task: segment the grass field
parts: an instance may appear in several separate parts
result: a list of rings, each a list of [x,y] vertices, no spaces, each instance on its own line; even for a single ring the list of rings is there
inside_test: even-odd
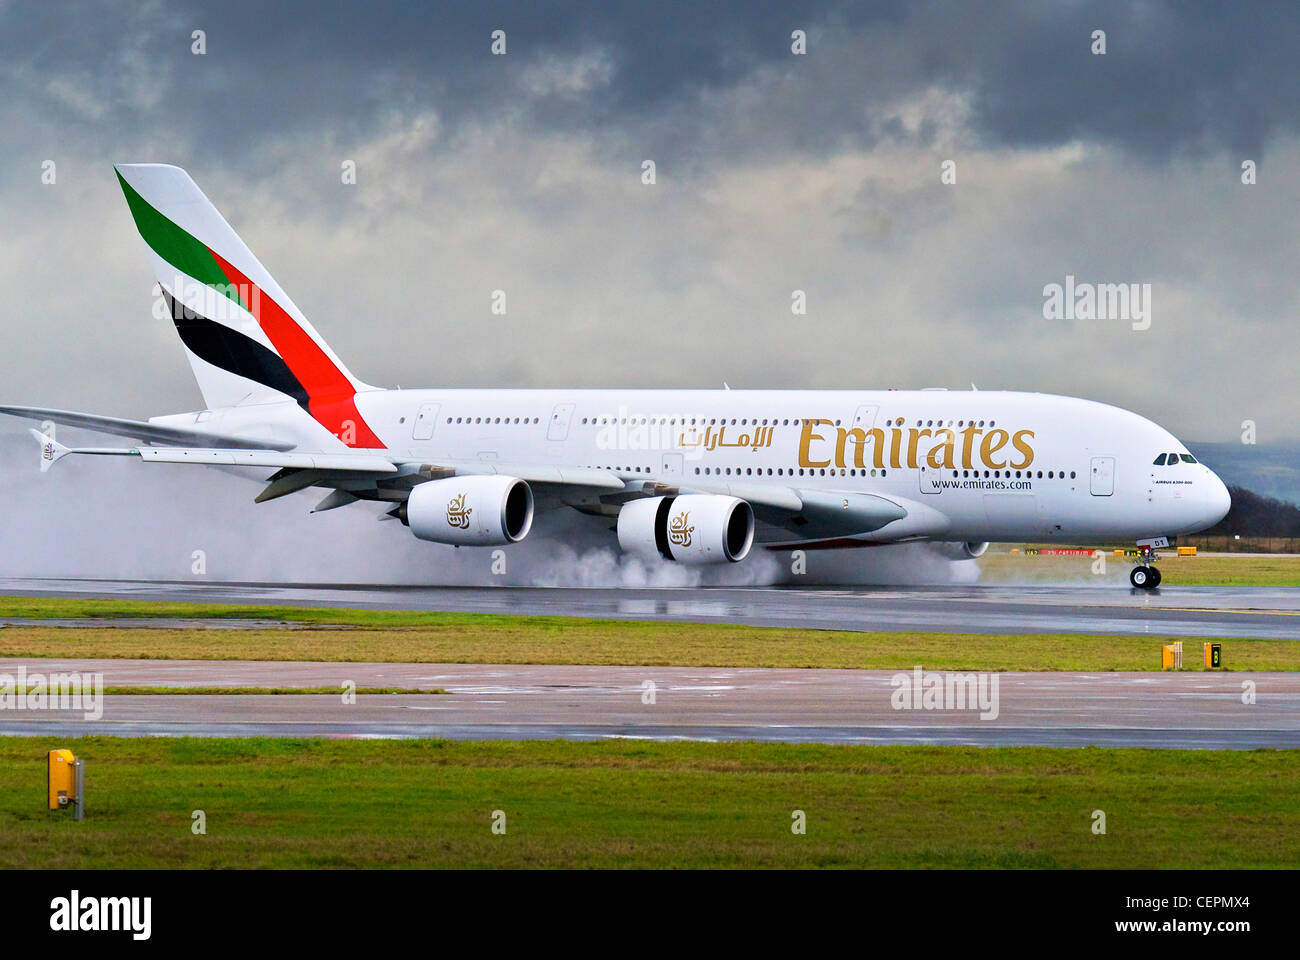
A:
[[[1160,646],[1171,638],[1100,635],[1010,635],[847,632],[735,626],[456,614],[441,626],[333,629],[246,629],[6,627],[0,630],[0,657],[35,657],[289,661],[555,664],[909,669],[917,663],[931,669],[1013,671],[1120,671],[1160,669]],[[1236,670],[1300,670],[1300,643],[1281,640],[1250,640],[1222,639],[1225,668]],[[1191,664],[1197,661],[1200,647],[1186,642]]]
[[[632,665],[905,669],[919,663],[934,670],[1159,670],[1159,647],[1172,638],[1066,634],[1010,635],[862,632],[512,615],[140,602],[134,601],[0,597],[0,618],[182,618],[278,620],[303,625],[292,629],[270,627],[247,629],[10,626],[0,629],[0,656],[91,658]],[[1235,670],[1300,670],[1300,645],[1289,641],[1224,639],[1224,665]]]
[[[467,867],[717,867],[1294,868],[1300,856],[1300,751],[1181,751],[1020,748],[847,747],[740,743],[359,741],[251,739],[0,738],[0,868]],[[66,745],[87,762],[87,815],[81,824],[45,808],[45,751]],[[204,811],[207,835],[191,833],[194,810]],[[806,813],[806,835],[791,833],[795,809]],[[505,835],[492,834],[492,811],[505,812]],[[1105,811],[1106,834],[1093,834],[1093,810]]]
[[[1300,556],[1288,555],[1256,556],[1231,556],[1227,555],[1183,557],[1161,555],[1160,568],[1167,585],[1236,586],[1300,586]],[[1114,581],[1118,584],[1127,584],[1130,562],[1107,555],[1107,575],[1101,578],[1092,572],[1093,558],[1086,556],[1069,556],[1010,554],[1003,546],[995,546],[979,560],[981,584],[1075,582],[1092,585]]]

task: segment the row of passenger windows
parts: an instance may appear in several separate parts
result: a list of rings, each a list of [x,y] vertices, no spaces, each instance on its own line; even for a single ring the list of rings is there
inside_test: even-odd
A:
[[[582,424],[599,425],[676,425],[689,426],[738,425],[746,426],[789,425],[801,426],[806,422],[812,422],[812,418],[738,418],[724,418],[684,417],[600,417],[582,417]],[[838,427],[842,422],[837,419],[833,423]]]
[[[695,475],[721,475],[796,476],[796,468],[788,468],[694,467]],[[650,467],[630,466],[588,466],[588,469],[604,469],[632,473],[643,472],[648,474],[652,472]],[[827,468],[815,469],[797,469],[797,476],[828,476]],[[868,470],[838,468],[838,476],[868,476]],[[869,475],[883,477],[887,475],[887,469],[871,469]],[[837,476],[837,468],[830,468],[828,475]]]
[[[822,476],[887,477],[887,469],[880,469],[834,468],[799,468],[774,468],[724,468],[696,467],[693,472],[697,475],[759,475],[794,476]],[[986,478],[1012,478],[1013,470],[984,470],[982,475]],[[1022,471],[1018,470],[1013,472],[1016,479],[1044,478],[1044,471]],[[977,470],[952,470],[952,477],[980,477],[981,473]],[[1066,479],[1065,471],[1048,470],[1046,474],[1046,479]],[[1072,471],[1068,473],[1070,479],[1076,479],[1076,472]]]
[[[1199,462],[1190,454],[1180,454],[1171,452],[1158,455],[1154,461],[1154,465],[1176,465],[1180,460],[1186,463],[1195,464]]]
[[[677,418],[643,417],[639,418],[583,417],[581,423],[593,425],[624,425],[628,424],[657,425],[678,425],[679,419],[682,426],[739,425],[743,426],[792,425],[800,426],[812,422],[814,418],[730,418]],[[449,417],[444,421],[448,424],[539,424],[540,417]],[[944,421],[916,420],[915,427],[945,427]],[[985,427],[986,420],[957,420],[956,427],[972,426]],[[905,421],[901,418],[886,420],[885,427],[903,426]],[[832,422],[838,427],[843,423],[839,418]],[[995,421],[988,420],[987,427],[995,427]],[[945,426],[952,427],[955,423],[949,419]],[[1168,455],[1176,458],[1176,453]]]
[[[887,477],[887,469],[829,468],[789,468],[694,467],[694,475],[761,476],[812,476]],[[652,473],[651,467],[629,466],[589,466],[588,469],[603,469],[634,473]],[[984,470],[981,475],[985,478],[1012,479],[1013,470]],[[1044,471],[1027,471],[1015,470],[1014,479],[1044,479]],[[982,473],[978,470],[952,470],[952,477],[979,478]],[[1046,472],[1046,479],[1066,479],[1065,471],[1050,470]],[[1076,479],[1076,471],[1069,471],[1069,479]]]
[[[922,426],[931,427],[954,427],[954,422],[950,419],[946,423],[942,420],[928,420],[922,421],[918,419],[913,426],[918,428]],[[986,426],[986,420],[959,420],[955,422],[958,428],[967,427],[977,427],[982,428]],[[904,426],[903,417],[886,422],[885,426]],[[987,425],[990,429],[997,424],[994,420],[988,420]]]
[[[982,478],[1004,478],[1009,479],[1013,477],[1013,470],[983,470]],[[1023,478],[1028,479],[1044,479],[1044,471],[1025,471],[1015,470],[1014,478],[1019,479]],[[952,470],[952,476],[956,479],[959,475],[964,478],[971,477],[980,478],[981,474],[980,470]],[[1046,479],[1065,479],[1067,474],[1063,471],[1048,470],[1046,474]],[[1076,479],[1076,471],[1069,471],[1069,479]]]
[[[750,468],[696,467],[693,472],[697,475],[744,475],[796,476],[796,468]],[[868,470],[862,469],[830,468],[829,475],[868,477]],[[828,476],[828,469],[798,468],[797,476]],[[869,476],[887,476],[887,469],[871,469]]]
[[[585,425],[637,425],[676,425],[680,422],[681,426],[748,425],[760,426],[791,425],[799,426],[814,422],[814,418],[776,418],[722,418],[684,417],[599,417],[583,417],[581,422]],[[957,420],[955,424],[958,428],[969,427],[992,428],[997,424],[995,420],[973,420]],[[954,427],[954,421],[916,420],[915,427]],[[900,417],[888,420],[884,423],[885,428],[905,425],[904,419]],[[842,421],[838,418],[832,422],[837,427],[842,425]]]

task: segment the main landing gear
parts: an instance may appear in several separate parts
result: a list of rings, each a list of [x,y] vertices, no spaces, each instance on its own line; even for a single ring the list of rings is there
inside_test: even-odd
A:
[[[1153,590],[1160,585],[1162,578],[1159,570],[1155,563],[1155,554],[1154,549],[1148,546],[1142,546],[1139,561],[1130,574],[1130,582],[1134,588],[1146,590]]]

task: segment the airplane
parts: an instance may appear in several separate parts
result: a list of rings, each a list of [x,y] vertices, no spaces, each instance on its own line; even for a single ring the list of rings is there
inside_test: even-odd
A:
[[[39,444],[42,472],[69,454],[137,457],[144,462],[256,468],[266,480],[259,503],[315,487],[327,492],[313,513],[375,501],[420,540],[460,546],[504,547],[527,538],[537,512],[570,509],[610,528],[621,550],[648,559],[689,565],[741,563],[752,550],[837,549],[927,540],[950,559],[977,558],[993,540],[1095,544],[1134,541],[1140,550],[1129,579],[1134,588],[1152,590],[1162,582],[1154,551],[1176,536],[1209,528],[1227,514],[1231,498],[1223,482],[1168,431],[1136,413],[1090,400],[1025,392],[921,390],[755,390],[381,389],[354,376],[182,168],[153,163],[118,165],[116,175],[156,273],[156,290],[184,346],[206,406],[201,410],[136,421],[47,408],[0,405],[2,413],[134,439],[134,446],[68,448],[47,431],[30,430]]]

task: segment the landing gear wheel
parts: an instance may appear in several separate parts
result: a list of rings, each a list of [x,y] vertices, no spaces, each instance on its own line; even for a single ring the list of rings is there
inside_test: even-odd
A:
[[[1155,567],[1144,565],[1139,565],[1134,567],[1130,574],[1130,582],[1134,588],[1150,590],[1154,589],[1159,583],[1161,578],[1159,572]]]

